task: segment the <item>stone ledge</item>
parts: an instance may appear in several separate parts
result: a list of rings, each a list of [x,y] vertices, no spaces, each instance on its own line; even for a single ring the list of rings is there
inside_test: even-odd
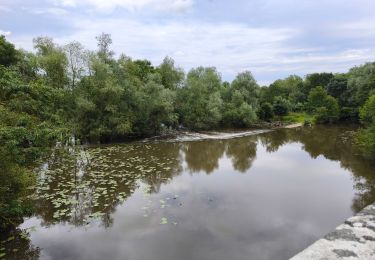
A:
[[[349,260],[354,259],[375,259],[375,204],[373,204],[368,206],[356,215],[346,220],[342,225],[338,226],[335,230],[313,244],[295,256],[290,259],[292,260],[304,260],[308,259],[317,260],[345,259]]]

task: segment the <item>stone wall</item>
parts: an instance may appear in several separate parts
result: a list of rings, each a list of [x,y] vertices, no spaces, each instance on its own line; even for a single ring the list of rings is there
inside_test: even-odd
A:
[[[290,259],[292,260],[321,259],[319,260],[343,259],[348,260],[352,259],[371,260],[375,260],[375,204],[372,204],[361,211],[361,212],[345,221],[342,225],[338,226],[335,230],[313,244],[292,258]]]

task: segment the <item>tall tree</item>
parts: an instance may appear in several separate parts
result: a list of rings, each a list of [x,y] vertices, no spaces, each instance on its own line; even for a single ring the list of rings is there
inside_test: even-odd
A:
[[[4,35],[0,35],[0,65],[9,66],[16,63],[18,60],[18,52],[15,48],[13,44],[7,41]]]
[[[89,57],[88,52],[84,50],[84,48],[82,44],[76,41],[74,41],[65,45],[64,48],[67,57],[68,63],[68,74],[70,81],[70,85],[71,89],[75,88],[77,83],[82,77],[87,70],[88,72],[88,61]]]
[[[309,97],[308,99],[310,111],[311,111],[315,114],[315,118],[318,123],[332,123],[338,120],[340,111],[338,103],[336,99],[329,95],[328,95],[326,90],[323,87],[319,86],[310,91]]]
[[[114,53],[111,49],[110,51],[110,46],[112,43],[112,39],[110,34],[103,33],[96,37],[98,48],[99,48],[98,53],[98,57],[103,61],[106,63],[110,63],[109,62],[112,58],[114,54]]]
[[[231,84],[232,89],[240,92],[244,98],[244,101],[255,109],[258,107],[259,89],[259,87],[251,72],[249,71],[245,71],[243,72],[238,74]]]
[[[181,86],[183,82],[184,77],[184,73],[181,68],[176,68],[175,63],[173,59],[169,57],[165,57],[163,61],[158,68],[160,74],[162,78],[162,83],[165,87],[169,89],[174,90]]]
[[[185,126],[196,129],[206,129],[214,127],[218,125],[221,119],[221,113],[220,113],[222,101],[220,96],[221,86],[221,77],[215,68],[211,67],[207,68],[199,67],[189,71],[187,75],[186,84],[183,88],[178,91],[178,109],[181,121]]]
[[[34,44],[34,47],[37,51],[37,60],[41,70],[48,84],[57,88],[64,88],[67,84],[68,79],[67,74],[67,69],[68,61],[64,52],[63,49],[56,45],[51,38],[45,37],[38,37],[33,40]]]

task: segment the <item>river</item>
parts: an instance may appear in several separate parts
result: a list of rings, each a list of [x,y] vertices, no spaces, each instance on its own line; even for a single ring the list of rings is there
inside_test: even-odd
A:
[[[55,151],[43,164],[39,170],[39,181],[32,199],[35,206],[35,215],[26,219],[20,228],[27,231],[29,239],[21,245],[19,241],[7,244],[17,249],[8,257],[16,259],[82,259],[175,260],[194,259],[199,260],[288,259],[331,230],[350,216],[375,200],[375,163],[357,155],[352,144],[353,126],[316,126],[311,128],[280,129],[268,132],[258,132],[229,136],[210,138],[205,135],[187,136],[164,140],[153,139],[146,141],[114,145],[79,147],[65,151]]]

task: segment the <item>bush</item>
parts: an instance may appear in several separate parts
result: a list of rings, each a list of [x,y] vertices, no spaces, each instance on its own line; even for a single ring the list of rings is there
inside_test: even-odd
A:
[[[259,119],[266,121],[270,121],[273,117],[274,115],[272,105],[269,103],[267,102],[262,104],[258,112],[258,115]]]
[[[358,121],[359,113],[358,109],[353,107],[342,107],[341,109],[340,116],[340,120],[347,121],[356,122]]]
[[[290,104],[288,100],[284,98],[280,97],[276,97],[273,106],[273,111],[275,115],[279,116],[283,116],[288,114],[290,106]]]
[[[362,129],[358,131],[355,138],[357,147],[366,155],[375,155],[375,124],[372,124],[371,126],[366,129]]]
[[[314,113],[316,123],[333,123],[339,119],[340,111],[338,103],[336,99],[331,96],[329,96],[324,88],[318,86],[310,91],[308,101],[308,105],[311,111]]]
[[[360,110],[360,118],[362,123],[365,124],[371,124],[375,122],[375,95],[371,95],[366,102]]]
[[[309,118],[306,118],[303,123],[304,126],[312,126],[313,125],[313,121]]]
[[[308,114],[304,113],[298,113],[292,112],[287,115],[282,117],[282,121],[284,122],[293,123],[303,123],[307,120],[312,120],[312,116]]]
[[[369,155],[375,155],[375,95],[371,95],[360,110],[360,118],[362,123],[368,126],[368,128],[359,130],[356,135],[356,143],[359,148],[364,154]]]
[[[241,122],[243,126],[248,127],[257,120],[257,116],[254,110],[250,105],[245,102],[240,106],[239,110],[239,114]]]

